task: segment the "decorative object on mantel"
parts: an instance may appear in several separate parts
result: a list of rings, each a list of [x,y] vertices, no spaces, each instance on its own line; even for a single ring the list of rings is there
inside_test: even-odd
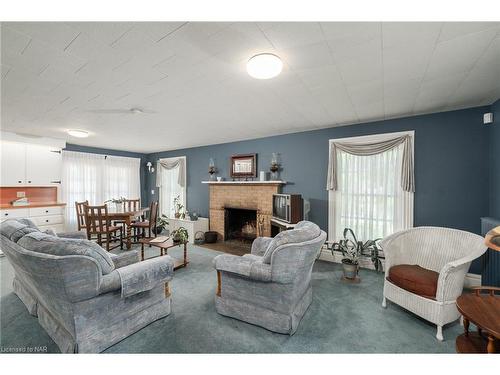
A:
[[[217,182],[219,182],[223,181],[223,178],[219,176],[217,178]]]
[[[265,181],[267,180],[266,176],[266,172],[264,171],[260,171],[259,180],[260,181]]]
[[[215,174],[217,171],[216,167],[215,166],[215,162],[213,158],[210,158],[209,161],[209,165],[208,172],[210,176],[210,180],[212,181],[215,180]]]
[[[271,175],[271,180],[278,180],[279,178],[279,173],[281,165],[280,162],[280,154],[278,153],[272,153],[271,163],[270,167]]]
[[[344,239],[341,240],[337,243],[333,243],[331,250],[333,257],[334,255],[334,251],[341,251],[343,256],[342,262],[343,272],[343,281],[359,283],[361,279],[358,277],[359,269],[359,258],[362,256],[369,256],[373,263],[376,271],[382,271],[382,264],[380,259],[384,259],[379,254],[380,248],[377,242],[381,239],[371,240],[367,240],[364,244],[362,241],[358,241],[353,231],[349,228],[345,228],[343,234]]]
[[[184,206],[181,202],[180,195],[177,195],[174,199],[174,207],[175,211],[174,215],[176,219],[184,219],[186,214],[185,215]]]
[[[190,212],[189,215],[191,221],[197,221],[199,216],[197,212],[193,211],[194,212]]]
[[[240,154],[231,156],[230,168],[230,177],[234,179],[237,178],[243,178],[246,180],[249,178],[256,178],[257,164],[257,154]]]

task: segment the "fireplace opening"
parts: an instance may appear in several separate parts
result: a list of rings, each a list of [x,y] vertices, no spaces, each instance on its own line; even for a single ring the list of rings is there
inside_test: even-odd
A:
[[[257,236],[257,210],[225,207],[224,230],[225,231],[224,236],[225,241],[234,240],[251,243]]]

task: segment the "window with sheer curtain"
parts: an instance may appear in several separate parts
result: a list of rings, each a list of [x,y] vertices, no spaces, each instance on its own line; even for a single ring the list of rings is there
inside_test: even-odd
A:
[[[160,212],[170,218],[174,218],[175,212],[174,200],[178,195],[181,203],[186,209],[186,195],[185,184],[181,181],[185,181],[185,157],[177,157],[162,159],[159,161],[168,164],[176,165],[168,169],[158,164],[158,169],[157,173],[160,173],[160,181],[158,181],[160,204]],[[180,159],[184,162],[176,164],[177,160]],[[180,172],[184,174],[184,176],[179,176]]]
[[[134,199],[140,198],[140,158],[108,156],[96,154],[68,151],[63,151],[62,196],[62,200],[67,203],[66,210],[66,226],[68,230],[76,229],[76,211],[74,203],[88,200],[90,204],[100,204],[109,199],[123,197]]]
[[[403,151],[403,144],[392,149],[378,154],[367,156],[353,155],[340,150],[337,151],[337,172],[338,186],[336,191],[329,191],[329,237],[333,242],[343,238],[343,228],[352,228],[359,240],[382,238],[397,231],[413,227],[413,192],[402,191],[401,182],[401,175]],[[350,143],[375,141],[383,139],[388,135],[377,135],[373,136],[349,138]]]

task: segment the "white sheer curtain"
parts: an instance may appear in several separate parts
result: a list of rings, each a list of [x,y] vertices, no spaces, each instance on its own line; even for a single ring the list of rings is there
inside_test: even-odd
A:
[[[337,241],[342,238],[344,228],[350,228],[355,232],[358,239],[365,241],[369,239],[382,238],[397,231],[413,227],[413,192],[402,191],[401,182],[401,167],[404,145],[400,146],[379,154],[367,156],[354,155],[338,150],[337,155],[337,169],[338,189],[329,191],[330,208],[329,221],[329,236],[331,241]],[[362,137],[364,141],[367,137]]]
[[[66,230],[76,230],[76,215],[75,202],[88,200],[90,204],[101,204],[106,200],[111,198],[126,197],[132,199],[140,197],[140,158],[118,157],[87,153],[68,151],[63,151],[63,164],[61,194],[63,201],[67,203],[66,210]]]
[[[159,179],[157,181],[157,185],[160,189],[159,193],[160,199],[160,213],[172,218],[174,217],[175,211],[173,200],[179,195],[182,204],[186,207],[185,170],[185,157],[174,158],[160,159],[157,165],[157,171]],[[162,164],[167,165],[177,165],[169,169],[165,168]],[[178,159],[182,159],[183,162],[179,163],[175,163]],[[183,177],[179,175],[183,173]],[[180,184],[184,182],[184,186]]]

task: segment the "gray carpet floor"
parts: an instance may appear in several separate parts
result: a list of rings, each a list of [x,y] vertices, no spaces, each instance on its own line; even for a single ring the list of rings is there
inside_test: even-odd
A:
[[[172,315],[153,323],[106,350],[107,353],[451,353],[455,352],[455,339],[463,330],[457,322],[444,328],[445,341],[440,342],[435,339],[435,326],[391,303],[386,310],[381,307],[383,275],[369,270],[361,270],[360,275],[363,281],[359,284],[345,284],[339,281],[342,273],[340,265],[322,261],[316,261],[313,273],[313,301],[294,336],[290,336],[273,333],[262,328],[217,314],[214,307],[214,296],[216,285],[216,275],[211,261],[219,252],[191,245],[188,250],[190,263],[187,267],[176,271],[172,284]],[[12,291],[13,270],[4,256],[0,261],[1,283],[0,318],[0,344],[1,348],[46,346],[48,352],[59,352],[58,348],[38,323],[37,318],[30,316],[22,303]],[[154,249],[147,249],[147,256],[158,255]],[[172,255],[180,255],[180,249],[172,251]]]

